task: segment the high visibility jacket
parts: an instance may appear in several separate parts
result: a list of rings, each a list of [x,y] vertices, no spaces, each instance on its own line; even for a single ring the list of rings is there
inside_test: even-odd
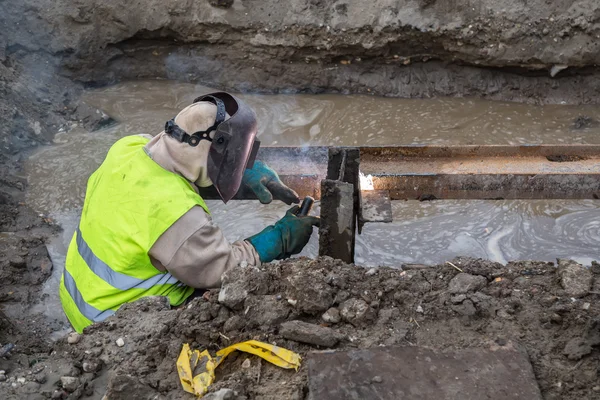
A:
[[[77,332],[94,322],[102,321],[115,312],[123,303],[134,301],[145,296],[167,296],[172,305],[179,305],[195,290],[185,285],[168,273],[157,270],[152,264],[148,253],[158,238],[174,223],[194,206],[201,206],[208,212],[206,204],[185,178],[162,168],[145,153],[144,147],[148,140],[139,136],[128,136],[118,141],[111,147],[103,163],[91,176],[88,181],[86,195],[79,226],[72,238],[67,255],[65,269],[59,288],[61,302],[66,315]]]

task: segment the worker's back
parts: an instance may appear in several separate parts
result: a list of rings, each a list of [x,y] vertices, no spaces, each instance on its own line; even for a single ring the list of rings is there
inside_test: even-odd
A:
[[[172,224],[193,207],[198,205],[206,209],[205,203],[185,178],[164,169],[152,160],[143,149],[148,140],[139,136],[129,136],[120,140],[110,149],[104,162],[89,179],[80,223],[69,246],[64,273],[60,287],[60,297],[65,313],[76,330],[80,332],[91,323],[103,320],[114,313],[119,306],[145,296],[156,295],[168,296],[172,305],[179,305],[194,291],[168,273],[159,271],[152,265],[148,252],[155,242]]]

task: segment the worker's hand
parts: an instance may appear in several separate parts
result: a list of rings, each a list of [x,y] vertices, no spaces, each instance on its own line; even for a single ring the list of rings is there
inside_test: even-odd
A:
[[[274,260],[289,258],[292,255],[300,253],[310,239],[313,230],[313,226],[319,226],[321,218],[313,216],[296,216],[300,206],[296,205],[289,210],[284,217],[275,224],[266,228],[261,232],[247,239],[253,246],[259,255],[261,262],[270,262]]]
[[[268,166],[263,161],[255,161],[252,169],[246,169],[242,179],[242,183],[250,188],[256,195],[261,203],[268,204],[275,198],[280,200],[289,205],[295,203],[299,203],[300,200],[296,192],[282,183],[277,173]]]

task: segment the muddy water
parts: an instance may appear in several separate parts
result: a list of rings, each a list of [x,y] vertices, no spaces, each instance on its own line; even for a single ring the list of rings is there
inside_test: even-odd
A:
[[[600,122],[600,106],[569,106],[559,105],[537,106],[515,103],[456,98],[412,99],[385,98],[362,95],[243,95],[241,97],[257,111],[259,123],[259,136],[265,145],[387,145],[431,143],[440,144],[501,144],[564,143],[600,143],[600,124],[574,130],[574,120],[580,116],[587,116]],[[125,83],[88,93],[86,101],[129,125],[119,129],[127,133],[140,132],[154,133],[162,129],[163,124],[197,96],[212,90],[204,86],[166,81],[144,81]]]
[[[240,95],[258,112],[260,138],[264,145],[377,145],[430,143],[447,144],[596,143],[600,143],[600,127],[596,125],[575,129],[573,121],[582,114],[600,121],[600,107],[536,106],[468,99],[424,99],[414,100],[379,98],[369,96],[313,95]],[[589,201],[464,201],[396,202],[393,206],[395,223],[391,224],[368,224],[357,241],[356,262],[366,265],[397,265],[408,262],[437,263],[461,255],[487,258],[502,262],[519,259],[553,260],[557,257],[569,257],[588,264],[593,259],[597,259],[600,240],[600,202]],[[211,91],[203,86],[162,81],[143,81],[126,83],[90,92],[84,97],[87,102],[100,108],[120,122],[114,127],[91,133],[76,129],[56,135],[56,145],[39,150],[29,160],[26,167],[30,185],[28,195],[30,204],[54,218],[64,226],[64,233],[49,246],[57,274],[47,283],[46,292],[54,297],[68,242],[77,223],[87,178],[102,161],[109,147],[119,138],[129,134],[161,132],[163,124],[199,94]],[[216,221],[231,241],[248,237],[281,217],[288,207],[278,202],[266,207],[255,202],[233,202],[228,205],[212,200],[209,205]],[[63,315],[52,300],[39,307],[57,318]],[[302,255],[317,255],[317,238],[315,233]]]

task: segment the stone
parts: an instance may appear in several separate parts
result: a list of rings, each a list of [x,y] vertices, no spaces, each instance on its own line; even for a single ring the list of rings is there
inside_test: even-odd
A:
[[[314,352],[308,354],[305,363],[308,370],[308,390],[311,400],[350,399],[454,399],[470,400],[475,399],[500,400],[543,400],[530,362],[526,353],[509,344],[503,347],[493,346],[489,348],[473,348],[451,351],[447,349],[435,350],[417,346],[401,346]]]
[[[5,382],[7,379],[6,375],[2,374],[0,374],[0,382]]]
[[[352,298],[340,304],[340,313],[343,320],[348,322],[355,326],[359,326],[372,321],[375,319],[376,313],[374,309],[370,307],[365,301],[361,299]]]
[[[98,371],[101,364],[95,361],[88,361],[90,362],[85,362],[82,364],[82,368],[84,372],[88,373],[92,373]]]
[[[570,260],[558,259],[558,274],[560,278],[560,282],[567,295],[571,297],[578,298],[587,295],[592,285],[592,280],[593,276],[591,270],[574,261]]]
[[[66,398],[68,395],[65,391],[61,390],[55,390],[52,394],[51,399],[55,400],[60,399]]]
[[[236,282],[231,283],[223,286],[219,293],[218,299],[219,303],[224,305],[229,308],[235,310],[241,310],[244,302],[248,295],[248,292],[245,287],[241,284]]]
[[[241,330],[245,325],[245,323],[244,319],[237,315],[233,315],[226,321],[223,327],[224,332],[229,332]]]
[[[327,323],[337,324],[341,321],[341,317],[340,312],[337,308],[333,307],[329,309],[322,315],[322,320]]]
[[[451,294],[463,294],[471,292],[475,292],[479,290],[484,287],[487,283],[487,279],[485,277],[477,275],[473,275],[465,273],[458,273],[449,283],[448,289]]]
[[[567,356],[571,360],[578,360],[591,353],[592,351],[592,346],[588,341],[581,337],[575,337],[568,342],[563,350],[563,354]]]
[[[209,393],[202,397],[203,400],[233,400],[237,397],[236,396],[235,392],[230,389],[224,388],[217,391],[218,392]]]
[[[277,325],[286,320],[291,311],[290,306],[284,302],[277,300],[276,295],[267,295],[263,296],[251,296],[246,299],[244,303],[244,309],[248,311],[245,318],[260,328],[268,328]]]
[[[21,384],[25,384],[26,383],[26,379],[24,377],[21,377],[17,378],[17,383]]]
[[[79,379],[75,377],[64,376],[60,378],[62,388],[67,391],[70,392],[74,392],[77,388],[79,385]]]
[[[141,383],[138,379],[121,372],[119,373],[109,374],[106,390],[105,398],[113,400],[122,400],[129,399],[127,400],[144,399],[156,399],[157,395],[156,390],[146,384]]]
[[[304,322],[295,320],[297,321],[289,321],[281,324],[279,332],[284,338],[298,342],[325,347],[334,347],[344,336],[330,328]]]
[[[47,375],[44,373],[40,373],[35,375],[34,374],[33,380],[38,383],[41,384],[43,384],[47,382]]]
[[[465,294],[458,294],[460,295],[455,295],[450,298],[452,299],[450,299],[453,304],[458,304],[462,302],[467,298]]]
[[[118,338],[115,343],[119,347],[123,347],[125,344],[124,339],[122,338]]]
[[[30,382],[25,383],[23,388],[23,392],[30,394],[34,394],[39,392],[41,386],[39,383],[33,382],[30,381]]]
[[[81,339],[81,335],[75,332],[73,332],[69,334],[67,338],[67,342],[70,344],[75,344],[79,343]]]
[[[471,316],[476,315],[477,311],[472,301],[468,299],[457,305],[453,305],[451,308],[456,312],[461,315],[466,316]]]
[[[244,360],[242,364],[242,368],[247,369],[251,367],[251,362],[249,358],[248,358]]]
[[[313,314],[322,313],[329,309],[334,303],[334,289],[324,281],[324,278],[319,271],[304,271],[288,278],[288,284],[285,297],[296,300],[295,308],[302,312]]]

